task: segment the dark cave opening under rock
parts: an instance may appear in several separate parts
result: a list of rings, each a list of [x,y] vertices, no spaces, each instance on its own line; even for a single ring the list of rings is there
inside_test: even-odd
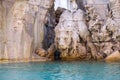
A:
[[[60,58],[61,52],[58,50],[57,49],[54,53],[54,60],[61,60],[61,56]]]

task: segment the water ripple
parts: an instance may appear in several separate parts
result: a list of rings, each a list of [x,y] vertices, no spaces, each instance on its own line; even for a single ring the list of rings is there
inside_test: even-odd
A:
[[[72,61],[63,61],[65,62],[60,61],[58,62],[44,62],[28,63],[5,64],[0,64],[0,80],[120,80],[120,63],[112,63],[96,62],[88,62]]]

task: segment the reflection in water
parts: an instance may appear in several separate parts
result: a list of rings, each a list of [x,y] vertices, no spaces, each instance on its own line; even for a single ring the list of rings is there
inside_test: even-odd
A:
[[[55,62],[44,62],[28,63],[24,63],[8,64],[0,64],[0,80],[119,80],[120,78],[120,63],[110,63],[110,64],[102,62],[89,62],[67,61],[61,62],[63,61],[57,61]]]

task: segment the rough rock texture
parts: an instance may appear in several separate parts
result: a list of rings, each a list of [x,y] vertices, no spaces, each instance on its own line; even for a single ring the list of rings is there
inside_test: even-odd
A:
[[[120,0],[110,0],[110,8],[112,12],[114,18],[120,18],[120,10],[119,5],[120,7]]]
[[[116,4],[113,5],[108,7],[112,10],[112,14],[111,11],[107,12],[108,16],[107,14],[105,18],[104,16],[104,19],[100,18],[102,17],[100,16],[99,15],[94,7],[94,6],[91,7],[87,5],[87,8],[86,8],[89,19],[88,23],[89,27],[89,31],[91,32],[92,39],[97,48],[99,52],[99,53],[109,55],[113,52],[117,50],[119,50],[120,46],[119,39],[120,33],[119,28],[120,30],[119,24],[116,22],[119,21],[119,20],[116,21],[114,18],[114,14],[113,14],[114,12],[117,16],[118,13],[117,12],[119,11],[113,12],[113,9],[110,7],[114,6],[115,8]],[[114,1],[109,3],[112,3],[116,0],[111,0]],[[109,9],[105,8],[103,9],[107,9],[106,11]],[[118,16],[117,19],[119,18]]]
[[[17,59],[15,60],[24,59],[29,59],[29,60],[33,58],[38,58],[40,57],[32,53],[38,48],[42,48],[43,47],[42,45],[44,37],[44,31],[45,21],[46,15],[49,9],[53,6],[54,0],[0,0],[0,59]]]
[[[55,19],[56,23],[55,24],[57,25],[59,21],[61,14],[67,9],[59,7],[58,7],[56,11],[55,12]]]
[[[64,11],[60,18],[60,20],[58,24],[55,29],[55,37],[56,35],[55,39],[56,47],[58,47],[59,50],[60,48],[61,53],[61,57],[64,58],[78,58],[82,59],[84,58],[86,59],[89,55],[90,59],[92,57],[96,57],[97,53],[96,49],[91,40],[89,31],[88,31],[86,23],[85,25],[84,14],[82,10],[81,9],[77,9],[79,10],[76,10],[76,12],[71,12],[66,10],[65,13]],[[89,51],[88,53],[85,47],[86,44],[90,49],[91,53],[90,55]]]
[[[84,5],[85,9],[85,12],[84,12],[80,9],[72,11],[64,11],[60,18],[59,22],[56,27],[55,30],[55,40],[56,46],[61,52],[61,58],[72,58],[77,59],[75,58],[82,59],[103,59],[105,58],[114,52],[120,49],[120,33],[119,16],[120,6],[119,8],[120,3],[119,0],[111,0],[108,5],[108,2],[104,0],[86,0],[86,5]],[[83,16],[86,15],[85,17]]]
[[[43,44],[43,48],[47,50],[50,46],[53,42],[54,44],[54,40],[55,32],[54,34],[55,21],[55,17],[54,4],[48,11],[46,15],[46,19],[44,33],[45,31],[44,38],[43,42],[44,40]]]
[[[73,0],[72,4],[72,9],[71,11],[63,9],[64,8],[58,8],[56,12],[54,10],[54,0],[0,0],[0,59],[14,60],[27,59],[29,60],[44,57],[49,58],[53,60],[55,55],[54,54],[55,51],[59,51],[61,52],[60,57],[63,59],[79,59],[84,60],[99,59],[103,59],[107,58],[113,54],[120,50],[120,0],[78,0]],[[75,1],[78,3],[76,5]]]
[[[86,0],[76,0],[76,2],[79,10],[80,9],[81,9],[85,11],[85,7],[84,6],[86,2]]]
[[[89,6],[94,8],[95,11],[94,11],[100,19],[105,19],[108,12],[108,2],[107,4],[108,0],[86,0],[86,5],[84,6]]]
[[[4,52],[3,51],[3,45],[2,41],[3,37],[3,32],[2,29],[3,31],[2,26],[3,14],[3,10],[2,1],[0,1],[0,53]],[[0,58],[1,57],[4,55],[0,54]]]
[[[48,54],[47,53],[44,49],[40,48],[38,48],[35,52],[36,54],[42,57],[44,57]]]
[[[120,51],[116,51],[114,52],[105,59],[105,60],[109,62],[112,61],[119,61],[120,63]]]

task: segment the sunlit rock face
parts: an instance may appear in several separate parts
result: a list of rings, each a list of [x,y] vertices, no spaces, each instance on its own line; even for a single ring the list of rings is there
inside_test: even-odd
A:
[[[0,0],[0,59],[14,60],[27,59],[29,60],[38,58],[40,60],[40,56],[53,59],[54,57],[54,52],[57,50],[61,52],[60,58],[65,59],[79,59],[83,60],[96,59],[103,59],[107,57],[115,52],[120,50],[120,1],[118,0],[76,0],[72,0],[70,6],[72,6],[71,11],[61,8],[59,8],[56,12],[55,14],[54,7],[54,0]],[[75,1],[78,3],[76,5]]]
[[[113,18],[117,24],[119,24],[119,26],[120,26],[120,0],[110,0],[110,8],[111,8],[112,16],[113,16]],[[120,27],[119,28],[120,28]]]
[[[119,18],[118,15],[116,20],[114,17],[114,14],[116,14],[117,16],[118,12],[120,11],[112,11],[117,8],[112,8],[113,6],[116,7],[116,4],[113,4],[114,2],[116,0],[113,0],[108,3],[113,5],[111,5],[105,4],[108,5],[108,9],[106,6],[106,8],[100,7],[100,8],[104,8],[102,10],[106,11],[106,14],[108,14],[103,16],[106,16],[102,18],[102,14],[101,16],[97,13],[99,12],[100,14],[100,12],[96,10],[100,10],[98,7],[97,9],[96,6],[89,6],[87,3],[86,7],[86,11],[89,18],[88,23],[89,27],[88,28],[91,34],[92,40],[94,43],[97,49],[100,54],[104,54],[105,56],[105,53],[107,57],[108,56],[117,50],[119,50],[120,48],[119,38],[120,34],[118,20],[119,22]],[[102,12],[104,13],[105,12],[101,11]],[[117,4],[119,4],[118,2]],[[105,9],[107,10],[104,10]]]
[[[91,59],[103,59],[118,50],[120,50],[120,34],[119,15],[119,9],[118,4],[119,6],[119,0],[111,0],[108,4],[108,1],[106,0],[100,0],[102,1],[96,0],[87,0],[85,6],[84,4],[85,10],[85,12],[82,12],[84,11],[80,9],[70,12],[72,11],[64,11],[60,18],[59,22],[55,29],[55,40],[56,46],[61,52],[61,56],[62,58],[66,58]],[[112,5],[109,5],[110,4]],[[87,16],[84,16],[85,15]]]
[[[110,0],[110,6],[113,13],[112,13],[114,18],[120,18],[120,6],[119,8],[120,4],[120,0]]]
[[[61,52],[61,58],[64,59],[90,59],[92,57],[91,55],[93,55],[94,58],[95,57],[94,53],[96,53],[96,50],[94,46],[91,42],[90,38],[90,34],[85,23],[84,16],[84,14],[82,10],[80,9],[76,10],[75,12],[71,12],[67,10],[63,12],[63,13],[60,18],[60,20],[58,24],[55,29],[55,42],[56,46]],[[89,53],[87,53],[87,51],[85,47],[85,42],[89,43],[87,44],[94,52],[93,54]]]
[[[43,0],[45,1],[39,0],[0,0],[0,59],[17,60],[24,59],[22,60],[26,59],[30,60],[36,58],[41,58],[35,54],[34,53],[34,52],[36,48],[40,48],[42,47],[42,43],[44,38],[44,29],[46,13],[47,13],[49,7],[50,9],[54,2],[54,0]]]
[[[117,61],[115,62],[120,62],[120,51],[116,51],[114,52],[105,59],[107,63],[108,62],[112,62]]]
[[[3,42],[2,38],[3,40],[3,26],[2,28],[3,22],[2,23],[3,17],[3,10],[2,1],[0,1],[0,53],[3,53],[3,45],[4,47]],[[3,56],[3,54],[0,54],[1,59]]]
[[[71,32],[73,28],[72,27],[73,24],[72,24],[73,22],[71,21],[72,20],[72,17],[71,14],[69,14],[71,12],[67,11],[65,12],[61,15],[62,19],[60,18],[60,22],[62,22],[62,23],[58,23],[58,25],[56,26],[55,31],[56,33],[55,33],[57,36],[56,36],[56,40],[59,40],[61,42],[58,45],[59,48],[64,49],[68,48],[71,42],[71,35],[72,35],[72,32]],[[64,21],[65,19],[69,19],[69,22],[72,22],[72,23],[68,24],[68,22],[65,23]],[[69,17],[68,16],[66,16],[65,17],[63,15],[66,15],[69,14]],[[67,28],[68,28],[68,35],[66,31]],[[67,28],[66,27],[67,26]],[[66,23],[67,23],[67,24]],[[64,27],[63,27],[64,26]],[[67,38],[67,39],[66,39]],[[66,40],[66,41],[65,41]]]
[[[9,12],[7,20],[7,25],[5,30],[6,34],[6,39],[7,41],[6,46],[7,52],[9,52],[8,56],[7,54],[8,58],[12,59],[16,58],[14,59],[20,58],[18,59],[23,58],[24,58],[23,55],[24,57],[24,53],[21,51],[23,51],[22,48],[23,47],[22,44],[23,41],[22,40],[23,35],[24,35],[23,33],[25,25],[24,18],[25,20],[25,13],[27,6],[26,8],[27,4],[26,6],[27,2],[25,1],[16,1]],[[25,36],[27,35],[26,33]],[[27,39],[30,40],[32,39]],[[26,46],[28,47],[27,44]]]
[[[105,19],[108,12],[108,0],[85,0],[88,7],[89,6],[94,7],[95,11],[95,12],[100,19]]]

